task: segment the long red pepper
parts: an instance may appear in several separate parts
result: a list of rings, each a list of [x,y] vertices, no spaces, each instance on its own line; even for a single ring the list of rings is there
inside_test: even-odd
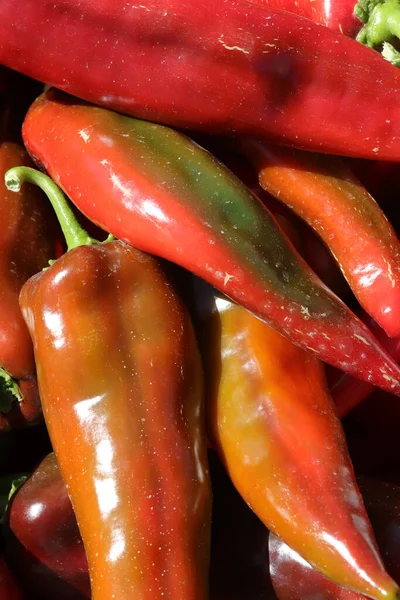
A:
[[[321,152],[389,160],[400,160],[400,73],[377,53],[351,39],[290,13],[253,5],[243,0],[204,0],[194,8],[191,0],[144,0],[134,5],[124,0],[3,0],[0,4],[0,21],[7,24],[0,38],[0,63],[85,99],[134,116],[176,126],[228,134],[260,137]]]
[[[212,445],[222,459],[237,490],[267,527],[278,534],[316,568],[335,582],[374,598],[384,599],[397,598],[400,591],[385,571],[378,553],[370,524],[356,483],[343,432],[325,383],[323,365],[313,357],[299,349],[241,307],[204,290],[201,283],[195,287],[195,303],[198,315],[198,333],[201,344],[206,376],[208,431]]]
[[[322,359],[388,390],[399,394],[399,366],[387,356],[368,330],[332,292],[326,288],[296,252],[267,210],[245,185],[211,155],[185,136],[166,127],[127,117],[84,103],[53,90],[39,98],[32,106],[23,125],[24,141],[31,155],[44,166],[82,212],[102,228],[136,247],[174,262],[198,275],[266,321],[297,344],[316,353]]]
[[[66,235],[69,251],[46,270],[32,277],[23,287],[20,298],[21,308],[33,340],[43,412],[60,469],[67,484],[88,559],[93,600],[130,600],[134,597],[155,600],[202,600],[207,597],[211,495],[207,465],[203,404],[203,384],[200,357],[189,317],[159,263],[153,258],[120,241],[96,243],[78,225],[61,192],[48,177],[36,171],[22,168],[13,170],[6,177],[16,190],[27,179],[45,189],[56,211]]]
[[[6,556],[24,587],[38,595],[41,600],[83,600],[91,597],[87,560],[76,520],[66,486],[57,464],[55,456],[52,452],[43,459],[25,483],[13,494],[6,514],[4,535]]]
[[[239,146],[257,169],[260,185],[267,191],[289,207],[316,231],[335,257],[352,290],[365,310],[393,337],[400,335],[400,243],[394,230],[378,205],[353,174],[347,164],[339,158],[315,154],[255,141],[245,141]]]

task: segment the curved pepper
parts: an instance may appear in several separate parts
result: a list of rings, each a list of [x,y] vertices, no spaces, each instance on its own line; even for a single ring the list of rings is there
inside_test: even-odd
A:
[[[368,330],[332,292],[326,288],[296,252],[269,212],[245,185],[211,155],[185,136],[166,127],[120,115],[52,91],[39,98],[30,109],[23,125],[23,135],[27,148],[36,161],[42,164],[84,214],[107,231],[136,247],[174,262],[197,274],[266,321],[297,344],[316,353],[320,358],[394,393],[400,393],[400,368],[382,350]]]
[[[211,444],[221,457],[235,486],[244,499],[269,529],[278,534],[308,562],[335,582],[379,600],[398,598],[399,589],[385,571],[377,550],[372,531],[354,476],[343,431],[326,387],[322,363],[301,350],[243,309],[223,298],[203,298],[196,289],[196,300],[200,313],[199,334],[205,349],[203,353],[207,378],[208,424]]]
[[[41,193],[28,186],[16,194],[8,191],[3,182],[5,172],[13,166],[32,164],[26,152],[20,144],[8,140],[15,124],[15,114],[9,110],[10,99],[2,108],[2,116],[6,115],[0,135],[0,205],[2,233],[0,237],[0,426],[1,432],[37,422],[41,417],[41,409],[36,380],[36,371],[32,343],[19,307],[18,299],[21,288],[28,278],[46,266],[49,260],[60,253],[57,239],[58,231],[54,226],[54,217]]]
[[[307,598],[317,598],[321,600],[363,600],[365,596],[339,587],[325,578],[308,564],[279,538],[271,534],[269,539],[270,569],[274,587],[278,595],[279,600],[303,600]],[[400,577],[400,547],[399,543],[400,525],[399,521],[400,497],[400,488],[395,485],[371,478],[359,477],[357,479],[373,526],[382,555],[385,559],[385,564],[394,579]]]
[[[376,202],[353,174],[347,164],[339,158],[309,153],[255,141],[245,141],[239,146],[258,171],[260,186],[290,208],[314,229],[332,252],[357,299],[369,314],[393,337],[400,335],[400,243],[393,228]]]
[[[25,587],[36,593],[44,600],[80,600],[91,597],[87,560],[71,503],[54,454],[53,453],[44,458],[30,477],[11,498],[6,518],[6,555]]]
[[[257,6],[241,0],[204,0],[194,6],[192,0],[141,0],[140,4],[130,4],[123,0],[3,0],[0,4],[0,22],[6,23],[0,39],[0,63],[84,99],[124,113],[177,127],[223,134],[252,136],[320,152],[377,159],[399,160],[400,156],[400,73],[377,53],[347,37],[290,13]]]
[[[23,593],[4,559],[0,556],[0,600],[24,600]]]
[[[81,230],[60,191],[47,176],[28,169],[15,169],[6,179],[16,190],[23,179],[33,180],[46,190],[56,210],[66,236],[69,251],[45,271],[31,278],[23,287],[20,298],[21,308],[33,340],[39,385],[45,419],[56,456],[71,498],[88,559],[93,600],[131,600],[132,596],[157,600],[199,600],[207,597],[211,495],[208,472],[203,415],[203,389],[200,359],[189,317],[158,262],[153,258],[122,242],[95,243]]]

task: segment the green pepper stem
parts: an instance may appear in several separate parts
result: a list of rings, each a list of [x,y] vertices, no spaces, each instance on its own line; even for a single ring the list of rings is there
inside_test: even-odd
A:
[[[13,403],[16,399],[19,403],[23,399],[19,388],[17,383],[4,368],[0,367],[0,411],[6,414],[10,411]]]
[[[18,193],[23,183],[27,182],[38,186],[46,194],[54,209],[66,240],[68,251],[79,246],[99,243],[86,232],[80,224],[71,209],[65,196],[61,190],[51,178],[45,174],[35,169],[28,167],[14,167],[7,171],[5,175],[5,182],[7,189]]]
[[[356,39],[360,42],[370,47],[374,47],[389,41],[394,37],[400,38],[400,0],[359,0],[354,10],[354,14],[364,22],[364,25],[359,32]]]

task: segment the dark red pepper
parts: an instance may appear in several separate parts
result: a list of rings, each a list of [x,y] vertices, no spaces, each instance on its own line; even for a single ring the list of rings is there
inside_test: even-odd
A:
[[[30,477],[11,498],[7,514],[6,529],[6,555],[24,586],[39,595],[44,600],[80,600],[91,597],[87,560],[71,503],[54,454],[49,454],[39,465]]]
[[[296,252],[269,212],[247,187],[209,153],[182,134],[163,126],[121,115],[83,102],[53,90],[39,98],[32,106],[24,122],[23,133],[26,146],[35,160],[42,164],[84,214],[107,231],[140,249],[167,259],[195,273],[253,312],[296,344],[311,351],[324,360],[390,391],[399,392],[399,366],[384,353],[370,332],[332,292],[326,288]]]
[[[226,134],[252,136],[321,152],[389,160],[400,160],[400,109],[398,101],[400,89],[400,73],[377,53],[347,37],[290,13],[253,5],[241,0],[204,0],[195,7],[190,0],[144,0],[138,5],[121,0],[2,0],[0,7],[0,22],[5,23],[0,40],[0,63],[89,101],[138,117],[175,126]]]

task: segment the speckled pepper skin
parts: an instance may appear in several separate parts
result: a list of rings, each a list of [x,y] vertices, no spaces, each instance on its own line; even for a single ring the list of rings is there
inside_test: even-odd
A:
[[[200,360],[190,320],[159,264],[151,257],[120,241],[73,248],[47,270],[29,279],[21,293],[21,308],[33,340],[44,415],[56,456],[73,504],[88,559],[93,600],[130,600],[134,597],[151,600],[203,600],[207,597],[211,498],[203,417],[203,390]]]
[[[0,5],[0,21],[8,24],[0,38],[0,63],[82,98],[121,112],[182,128],[199,129],[214,133],[253,136],[326,153],[359,156],[373,159],[400,160],[400,109],[398,105],[400,74],[377,53],[347,37],[290,13],[254,5],[242,0],[204,0],[194,8],[191,0],[142,0],[139,5],[123,0],[3,0]]]

